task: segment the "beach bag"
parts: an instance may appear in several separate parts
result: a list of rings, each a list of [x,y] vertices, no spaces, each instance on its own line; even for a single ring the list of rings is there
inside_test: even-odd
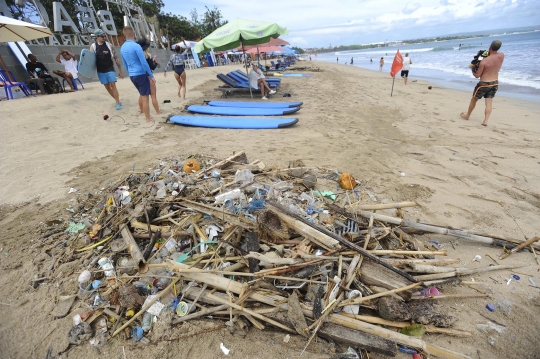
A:
[[[38,76],[41,79],[45,80],[44,84],[44,88],[47,93],[50,94],[56,94],[61,92],[60,86],[55,82],[53,77],[51,75],[43,74],[40,72]]]

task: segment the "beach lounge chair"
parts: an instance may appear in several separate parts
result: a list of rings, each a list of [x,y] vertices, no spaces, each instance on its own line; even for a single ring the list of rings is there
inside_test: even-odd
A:
[[[12,91],[12,87],[19,87],[22,92],[27,96],[32,95],[34,98],[35,96],[28,86],[23,82],[17,82],[11,72],[8,73],[14,81],[10,81],[7,72],[4,70],[0,70],[0,80],[2,83],[5,93],[7,99],[14,99]]]
[[[241,78],[244,82],[248,81],[248,77],[245,73],[240,70],[234,70],[236,71],[229,72],[227,75],[233,78],[236,78],[231,75],[235,75]],[[278,77],[266,77],[265,80],[269,83],[274,83],[279,86],[281,82],[281,79]]]
[[[223,82],[227,86],[222,86],[215,89],[217,91],[222,91],[222,99],[236,94],[241,92],[245,93],[250,91],[250,87],[248,83],[239,82],[223,74],[217,74],[217,78]],[[260,86],[256,89],[252,88],[252,92],[260,92]],[[265,95],[268,96],[268,94]]]
[[[228,73],[227,76],[240,83],[249,83],[248,76],[244,73],[234,71]],[[270,87],[276,87],[280,85],[280,82],[274,80],[272,81],[268,81],[268,79],[266,79]]]

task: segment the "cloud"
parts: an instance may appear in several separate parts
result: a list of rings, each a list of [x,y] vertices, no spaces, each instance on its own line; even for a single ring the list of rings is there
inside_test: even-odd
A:
[[[356,44],[380,42],[387,40],[400,40],[445,35],[460,32],[535,25],[540,24],[540,7],[537,0],[355,0],[328,1],[324,0],[273,0],[271,6],[265,8],[262,16],[260,4],[254,1],[237,3],[229,0],[215,0],[211,3],[219,8],[224,19],[232,20],[238,17],[274,22],[289,28],[289,36],[283,37],[294,46],[300,45],[306,47]],[[200,14],[204,13],[204,3],[191,0],[180,2],[172,0],[164,0],[166,6],[164,10],[189,17],[189,11],[194,7],[198,8]]]
[[[419,3],[407,3],[405,7],[402,11],[405,14],[411,14],[417,10],[421,7],[421,4]]]

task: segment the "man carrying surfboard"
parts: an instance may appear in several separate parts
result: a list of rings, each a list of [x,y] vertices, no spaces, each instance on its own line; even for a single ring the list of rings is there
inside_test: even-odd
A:
[[[96,38],[96,42],[90,45],[90,50],[96,54],[96,64],[97,74],[100,81],[104,86],[107,91],[114,99],[116,103],[115,108],[118,110],[122,109],[122,103],[120,102],[119,93],[116,86],[117,80],[113,60],[116,64],[118,68],[118,77],[123,78],[120,61],[115,52],[114,47],[109,44],[106,39],[106,35],[103,30],[97,29],[94,33]]]
[[[155,78],[146,60],[141,46],[135,42],[135,33],[132,27],[126,26],[123,31],[126,40],[121,49],[122,60],[125,68],[132,82],[139,92],[139,108],[145,115],[147,123],[152,121],[149,110],[149,97],[151,93],[151,83],[155,83]]]

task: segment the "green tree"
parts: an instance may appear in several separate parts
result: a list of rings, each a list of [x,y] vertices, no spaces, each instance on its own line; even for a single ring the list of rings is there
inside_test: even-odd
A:
[[[174,15],[171,13],[162,13],[158,15],[158,19],[160,27],[168,39],[173,44],[179,42],[182,36],[186,39],[198,39],[201,35],[199,29],[196,27],[183,16]]]
[[[298,51],[299,54],[302,54],[306,52],[301,48],[297,47],[293,47],[291,48],[297,51]]]
[[[206,37],[218,28],[228,23],[228,21],[222,19],[221,11],[215,5],[213,9],[208,8],[208,6],[205,6],[206,10],[202,17],[202,21],[199,27],[201,32],[202,37]]]

